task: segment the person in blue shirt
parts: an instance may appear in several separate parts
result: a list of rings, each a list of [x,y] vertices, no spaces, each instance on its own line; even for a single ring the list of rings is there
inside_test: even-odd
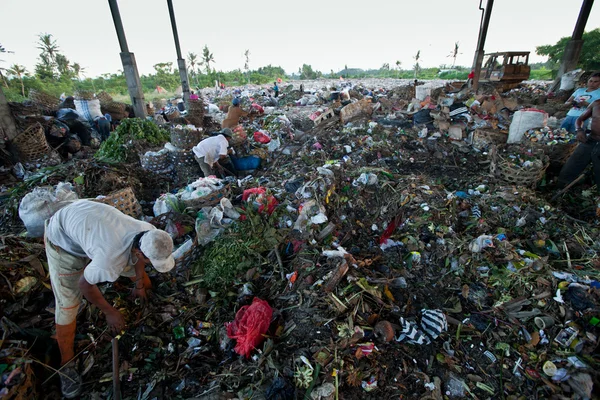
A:
[[[274,82],[274,88],[273,86],[274,93],[274,97],[277,98],[279,94],[279,88],[277,82]]]
[[[561,126],[561,127],[572,133],[576,131],[575,121],[583,114],[588,106],[600,98],[600,72],[594,72],[588,80],[586,88],[578,88],[565,103],[573,106],[569,111]]]

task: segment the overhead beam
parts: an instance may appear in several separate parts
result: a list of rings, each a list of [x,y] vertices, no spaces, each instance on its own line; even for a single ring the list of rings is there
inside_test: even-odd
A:
[[[182,88],[183,96],[186,103],[189,101],[190,91],[188,78],[186,65],[185,60],[182,56],[181,51],[178,33],[172,0],[167,0],[168,7],[175,45],[177,56],[177,61],[180,77]]]

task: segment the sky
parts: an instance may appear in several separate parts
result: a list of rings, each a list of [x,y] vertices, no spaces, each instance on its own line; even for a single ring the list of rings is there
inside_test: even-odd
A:
[[[420,67],[437,67],[443,64],[452,64],[451,54],[455,41],[460,44],[456,65],[471,66],[477,41],[481,14],[478,0],[393,0],[368,2],[352,0],[314,0],[292,1],[258,0],[173,0],[183,57],[189,52],[200,54],[206,44],[214,55],[216,69],[226,71],[244,67],[244,50],[250,49],[250,68],[255,69],[269,64],[283,67],[288,74],[295,72],[305,63],[322,72],[339,71],[346,65],[350,68],[377,69],[387,62],[393,69],[398,59],[404,69],[412,69],[415,54],[420,50]],[[20,64],[33,71],[39,52],[36,43],[39,33],[51,33],[58,44],[61,52],[72,62],[77,62],[85,68],[84,75],[90,77],[122,70],[119,46],[107,0],[0,0],[0,44],[15,54],[3,54],[1,67],[8,67],[14,63]],[[561,37],[571,36],[582,1],[536,0],[495,0],[485,48],[485,52],[508,51],[532,51],[530,62],[546,61],[545,57],[535,55],[535,46],[556,43]],[[140,75],[152,73],[154,64],[177,60],[166,0],[118,0],[119,7],[130,51],[135,54]],[[587,31],[600,27],[600,3],[593,7],[586,27]]]

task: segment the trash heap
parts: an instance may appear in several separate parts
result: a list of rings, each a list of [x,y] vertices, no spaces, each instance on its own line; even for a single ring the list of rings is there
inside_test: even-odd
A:
[[[256,104],[264,108],[236,128],[234,146],[239,157],[258,156],[261,166],[225,179],[197,176],[185,182],[155,181],[161,174],[136,173],[144,158],[126,168],[64,164],[46,173],[48,184],[70,181],[82,197],[96,197],[104,182],[132,187],[146,217],[173,235],[177,248],[178,268],[168,275],[150,271],[156,296],[145,309],[122,296],[131,283],[124,281],[102,286],[107,299],[124,313],[129,328],[119,341],[122,397],[209,397],[285,399],[380,398],[594,398],[599,390],[597,346],[600,332],[596,201],[588,185],[557,201],[551,201],[548,154],[536,147],[540,135],[557,140],[550,111],[540,119],[542,126],[515,127],[515,114],[526,115],[533,99],[541,109],[560,108],[559,100],[542,100],[538,82],[507,94],[490,93],[477,96],[456,85],[436,84],[394,87],[374,82],[303,82],[306,93],[284,86],[275,104],[259,86],[205,93],[210,119],[217,122],[225,114],[210,107],[239,94],[246,110]],[[13,234],[4,236],[0,250],[3,278],[10,283],[0,290],[4,306],[3,327],[12,346],[30,349],[25,355],[7,360],[1,383],[10,391],[9,374],[22,367],[22,360],[43,357],[34,344],[52,330],[51,294],[43,264],[43,244],[20,236],[19,226],[13,226]],[[89,398],[112,396],[109,343],[102,314],[89,306],[79,319],[77,347]],[[32,175],[18,187],[23,195],[41,183],[39,175]],[[32,363],[36,376],[48,377],[45,366]],[[510,127],[523,138],[507,145]],[[47,391],[57,392],[57,382],[50,380]],[[171,129],[171,146],[184,136],[173,136]]]

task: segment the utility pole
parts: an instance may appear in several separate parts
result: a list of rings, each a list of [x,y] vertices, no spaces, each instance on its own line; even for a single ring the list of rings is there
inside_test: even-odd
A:
[[[586,24],[593,5],[594,0],[583,0],[579,15],[571,38],[565,48],[562,61],[556,78],[549,90],[554,91],[559,87],[563,74],[576,69],[579,59],[584,41],[582,39]]]
[[[494,0],[487,0],[487,4],[485,9],[482,9],[481,6],[482,0],[480,0],[480,4],[479,9],[483,11],[482,19],[480,24],[480,28],[477,46],[473,63],[474,76],[473,81],[473,90],[476,92],[478,89],[481,72],[481,65],[485,54],[484,50],[487,33],[491,16]]]
[[[182,56],[181,51],[178,33],[172,1],[173,0],[167,0],[168,7],[172,29],[174,38],[177,56],[177,61],[182,87],[183,96],[186,103],[189,101],[190,92],[187,72],[185,60]]]
[[[11,111],[6,98],[3,91],[0,86],[0,141],[4,143],[4,140],[12,141],[18,134],[14,118]]]
[[[129,51],[120,14],[116,0],[108,0],[121,51],[120,55],[131,101],[133,106],[135,116],[142,119],[146,118],[146,107],[134,53]]]

